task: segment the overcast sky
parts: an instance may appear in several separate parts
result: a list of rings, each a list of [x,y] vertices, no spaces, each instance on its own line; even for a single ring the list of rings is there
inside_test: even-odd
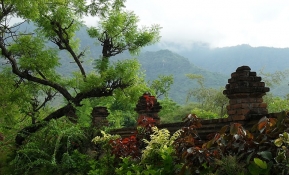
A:
[[[194,42],[200,42],[209,43],[211,47],[216,47],[233,46],[241,44],[248,44],[255,47],[260,46],[278,47],[280,48],[289,47],[289,0],[203,0],[127,0],[126,5],[127,9],[135,12],[140,17],[140,25],[160,24],[162,28],[161,32],[162,38],[161,42],[169,42],[180,43],[187,46]]]

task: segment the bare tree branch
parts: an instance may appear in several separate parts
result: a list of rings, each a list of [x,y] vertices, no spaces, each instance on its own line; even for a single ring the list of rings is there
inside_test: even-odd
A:
[[[53,30],[57,35],[57,37],[55,37],[52,39],[52,43],[53,41],[58,46],[60,50],[66,50],[70,53],[80,70],[84,79],[86,78],[86,74],[84,69],[80,61],[80,57],[84,55],[82,51],[77,57],[77,55],[73,50],[69,43],[69,36],[66,30],[70,28],[73,25],[74,21],[72,20],[70,24],[66,27],[62,27],[60,23],[56,21],[54,21],[50,20],[47,16],[48,21],[49,19],[51,24],[54,27]]]
[[[0,48],[2,52],[2,55],[9,60],[12,67],[12,72],[21,78],[27,79],[29,81],[35,82],[40,84],[49,86],[53,88],[59,92],[69,101],[73,99],[73,98],[66,88],[65,88],[58,84],[54,82],[48,81],[50,80],[43,79],[33,76],[27,71],[20,71],[18,67],[17,63],[15,59],[3,44],[4,43],[0,43]]]

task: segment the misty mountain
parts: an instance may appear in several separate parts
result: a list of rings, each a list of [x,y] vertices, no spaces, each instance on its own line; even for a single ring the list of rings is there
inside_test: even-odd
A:
[[[198,74],[203,76],[205,80],[204,84],[207,87],[211,87],[216,88],[225,87],[229,76],[223,75],[219,73],[211,72],[196,66],[190,62],[187,58],[181,56],[168,50],[161,50],[159,51],[151,52],[149,51],[141,53],[138,57],[139,61],[142,66],[142,69],[146,70],[146,76],[147,80],[152,80],[156,79],[160,75],[173,75],[174,79],[174,83],[171,88],[169,95],[174,100],[179,103],[185,103],[187,95],[190,89],[198,88],[199,86],[196,81],[191,80],[185,76],[188,74]]]
[[[244,65],[251,67],[251,71],[260,72],[260,71],[273,73],[277,71],[282,71],[289,70],[289,48],[283,48],[261,47],[252,47],[245,44],[236,46],[220,48],[210,48],[209,44],[203,43],[195,43],[185,48],[181,45],[173,43],[163,43],[145,48],[149,50],[154,50],[164,48],[170,48],[179,54],[189,59],[190,62],[197,66],[202,68],[213,72],[217,72],[225,75],[229,75],[236,70],[237,67]],[[282,97],[289,93],[289,88],[288,84],[289,80],[289,76],[279,85],[275,85],[274,87],[270,87],[270,91],[275,95]]]
[[[245,44],[236,46],[219,48],[210,48],[208,44],[202,43],[195,43],[187,47],[186,49],[179,45],[172,43],[162,43],[150,47],[149,50],[152,50],[164,48],[172,48],[173,51],[189,59],[195,65],[214,72],[218,72],[224,74],[229,74],[235,71],[236,68],[240,66],[245,65],[249,66],[252,70],[257,72],[262,69],[266,72],[271,72],[287,70],[289,67],[289,48],[283,48],[261,47],[253,47]]]
[[[224,87],[227,83],[228,78],[230,78],[231,73],[235,71],[237,67],[244,65],[250,66],[252,70],[257,72],[264,67],[264,71],[274,72],[277,70],[285,70],[289,64],[289,48],[283,49],[264,47],[259,47],[255,48],[248,45],[242,45],[231,47],[219,48],[211,49],[208,44],[200,43],[194,43],[190,49],[183,48],[179,45],[170,43],[162,43],[144,48],[142,53],[137,56],[133,56],[138,58],[141,65],[141,69],[145,70],[147,82],[155,79],[160,75],[173,75],[174,79],[174,83],[171,88],[170,97],[179,103],[185,103],[186,97],[189,90],[199,87],[196,82],[186,77],[186,74],[198,74],[203,75],[206,87],[211,87],[215,88]],[[85,53],[85,57],[83,60],[85,69],[93,69],[93,60],[97,59],[101,54],[101,49],[100,45],[95,45],[97,41],[89,37],[86,31],[88,29],[84,26],[76,33],[76,37],[80,39],[80,50],[87,50]],[[285,80],[282,85],[274,88],[270,87],[272,92],[276,95],[283,96],[289,92],[288,84]],[[77,68],[72,59],[70,64],[63,64],[58,70],[63,75],[67,76]],[[111,60],[115,60],[129,58],[133,57],[126,52],[122,54],[111,58]],[[25,24],[19,29],[33,31],[34,28],[32,24]],[[65,51],[60,51],[61,58],[64,58],[63,63],[70,59],[68,55],[66,55]],[[49,46],[57,47],[53,43],[49,43]],[[170,48],[170,50],[163,50],[164,46],[166,48]]]

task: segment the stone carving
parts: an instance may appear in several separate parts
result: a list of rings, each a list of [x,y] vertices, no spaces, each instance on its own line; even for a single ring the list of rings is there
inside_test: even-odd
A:
[[[92,118],[92,124],[94,127],[98,127],[99,128],[103,126],[108,126],[108,121],[106,117],[109,115],[108,111],[106,107],[94,107],[91,114]]]
[[[263,103],[263,97],[270,89],[267,87],[265,87],[265,83],[261,81],[261,77],[256,76],[256,72],[250,72],[251,68],[248,66],[241,66],[236,69],[236,72],[232,73],[225,90],[223,92],[229,99],[229,104],[227,107],[227,113],[232,120],[243,120],[250,115],[258,114],[257,115],[267,114],[268,112],[266,103]]]
[[[162,107],[159,103],[155,97],[156,96],[151,96],[151,94],[147,92],[140,97],[139,98],[138,102],[136,106],[135,110],[139,115],[139,117],[143,116],[152,117],[156,122],[156,124],[160,124],[160,119],[158,115],[158,113]]]

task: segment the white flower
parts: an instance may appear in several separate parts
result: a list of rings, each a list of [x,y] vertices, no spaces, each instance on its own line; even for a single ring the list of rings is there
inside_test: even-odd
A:
[[[187,151],[189,153],[193,153],[193,149],[192,148],[188,148]]]

